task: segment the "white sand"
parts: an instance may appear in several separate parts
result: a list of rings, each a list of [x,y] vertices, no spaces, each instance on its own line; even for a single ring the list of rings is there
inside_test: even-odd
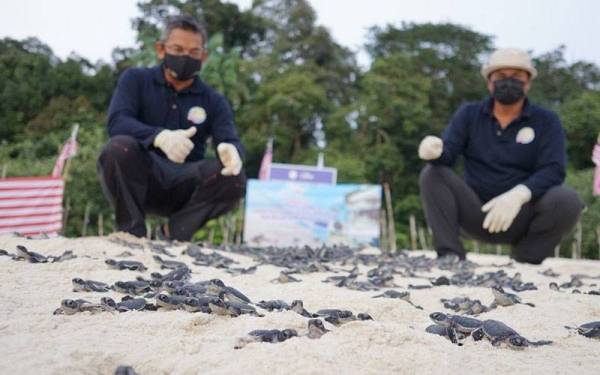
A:
[[[241,372],[252,374],[310,374],[393,373],[416,374],[441,373],[530,373],[585,374],[600,373],[600,341],[586,338],[568,331],[562,327],[600,319],[600,296],[552,292],[547,286],[553,279],[539,275],[538,271],[551,267],[560,274],[559,282],[568,281],[572,272],[600,275],[599,262],[549,259],[541,266],[519,265],[506,271],[510,274],[522,272],[524,281],[534,281],[540,290],[520,293],[523,299],[536,304],[536,308],[521,305],[496,309],[479,317],[502,320],[531,340],[553,340],[555,345],[521,351],[493,347],[488,341],[475,342],[468,338],[462,348],[451,344],[448,340],[423,332],[430,323],[428,313],[444,310],[439,298],[465,296],[481,299],[487,305],[493,299],[489,289],[448,286],[411,292],[413,301],[426,309],[421,311],[400,300],[370,298],[378,292],[353,291],[320,282],[330,274],[320,273],[293,276],[303,279],[301,283],[273,284],[268,281],[278,276],[280,269],[272,266],[260,266],[255,274],[234,277],[218,269],[192,265],[192,257],[180,256],[193,270],[193,282],[218,277],[247,294],[254,302],[263,299],[304,300],[306,310],[313,311],[323,308],[342,308],[372,314],[374,322],[352,322],[340,327],[325,325],[333,331],[316,340],[300,337],[278,344],[251,344],[240,350],[232,349],[237,339],[254,329],[293,328],[305,334],[307,319],[293,312],[265,312],[265,318],[246,316],[234,318],[181,311],[140,312],[63,315],[51,315],[63,298],[82,298],[97,302],[105,293],[72,293],[71,278],[78,277],[111,283],[120,280],[133,280],[138,272],[110,270],[104,263],[105,258],[112,257],[127,249],[102,238],[31,240],[4,236],[0,238],[0,248],[14,253],[17,243],[46,255],[58,255],[69,248],[79,255],[77,259],[51,264],[31,264],[0,257],[0,317],[0,374],[111,374],[119,364],[132,365],[139,374],[223,374]],[[135,255],[132,259],[143,261],[151,271],[160,271],[150,251],[131,250]],[[508,258],[479,255],[470,258],[481,264],[506,263]],[[405,288],[409,283],[422,284],[424,280],[395,277],[395,282]],[[226,253],[244,267],[254,263],[251,259]],[[477,273],[497,268],[478,268]],[[589,284],[600,280],[584,280]],[[114,297],[122,297],[116,293],[108,293]]]

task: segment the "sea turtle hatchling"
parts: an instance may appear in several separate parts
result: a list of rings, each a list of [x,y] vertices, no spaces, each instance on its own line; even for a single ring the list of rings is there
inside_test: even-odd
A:
[[[293,277],[288,273],[281,271],[279,275],[276,279],[271,280],[271,283],[279,283],[281,284],[295,282],[301,282],[301,280]]]
[[[455,343],[467,337],[467,335],[454,329],[450,327],[436,324],[432,324],[427,327],[425,331],[429,333],[441,336],[446,338],[450,340]]]
[[[185,309],[184,308],[185,299],[189,297],[183,296],[173,295],[169,295],[162,293],[160,293],[155,297],[157,306],[167,310]]]
[[[522,304],[530,306],[535,308],[535,305],[531,303],[526,303],[522,302],[521,298],[515,294],[505,292],[501,286],[495,286],[491,287],[494,298],[494,302],[492,304],[492,306],[500,305],[498,306],[511,306],[517,304]]]
[[[493,346],[498,346],[504,342],[510,349],[523,349],[529,346],[540,346],[552,344],[552,341],[545,340],[535,341],[530,341],[519,334],[513,329],[502,322],[492,319],[483,321],[481,327],[472,332],[473,339],[478,341],[485,337],[491,342]]]
[[[320,319],[310,319],[308,322],[308,332],[307,337],[311,339],[318,339],[328,332],[330,332],[330,330],[326,329],[323,323]]]
[[[214,295],[223,295],[226,300],[234,302],[245,303],[251,303],[251,300],[240,291],[232,287],[225,285],[223,281],[219,279],[210,279],[206,285],[207,292]]]
[[[54,311],[54,315],[63,314],[67,315],[71,315],[75,314],[79,312],[86,312],[95,313],[107,311],[113,311],[107,306],[102,304],[94,303],[81,299],[71,300],[73,299],[65,299],[61,301],[61,307]]]
[[[290,309],[290,305],[284,301],[282,300],[267,300],[269,301],[260,300],[256,305],[270,312],[277,310],[277,311],[288,310]]]
[[[101,304],[105,305],[120,312],[135,311],[140,311],[145,310],[148,305],[144,298],[137,298],[125,299],[120,302],[115,302],[112,298],[108,297],[103,297],[101,300]]]
[[[481,327],[482,321],[474,318],[458,315],[452,315],[439,312],[435,312],[429,315],[429,316],[432,321],[438,325],[448,328],[447,333],[448,336],[453,343],[457,344],[460,339],[467,336],[477,329]]]
[[[218,297],[208,296],[199,296],[197,297],[186,297],[184,300],[184,304],[183,306],[186,311],[191,312],[195,312],[212,313],[209,306],[210,302],[214,301]]]
[[[297,337],[298,335],[297,331],[293,329],[285,329],[283,330],[274,329],[270,330],[256,330],[249,332],[247,336],[238,340],[238,341],[234,347],[234,349],[241,349],[246,345],[250,343],[258,342],[275,343],[279,343],[284,341],[293,337]]]
[[[50,260],[45,256],[36,252],[28,250],[25,246],[20,245],[16,245],[16,252],[17,258],[21,258],[31,263],[46,263]]]
[[[174,270],[180,268],[188,268],[188,266],[183,262],[171,260],[166,260],[162,259],[159,255],[154,255],[153,258],[161,267],[161,269],[169,269]]]
[[[90,280],[84,280],[80,278],[72,278],[73,292],[108,292],[110,288],[108,284],[102,282]]]
[[[315,317],[315,315],[310,313],[304,308],[302,300],[293,300],[290,306],[290,310],[295,312],[305,317],[311,318]]]
[[[104,261],[109,267],[120,270],[144,271],[148,270],[147,269],[142,262],[130,260],[124,260],[118,261],[109,258]]]
[[[600,339],[600,321],[595,321],[587,323],[575,327],[565,326],[565,328],[573,330],[577,330],[579,334],[584,336],[590,338]]]
[[[218,315],[225,315],[233,317],[238,317],[238,316],[247,314],[256,316],[263,317],[264,315],[258,313],[254,307],[248,304],[231,301],[224,301],[218,298],[214,298],[209,302],[209,306],[212,312]]]
[[[135,281],[118,281],[113,284],[113,289],[118,292],[121,293],[138,295],[139,294],[150,292],[152,289],[148,281],[137,280]]]
[[[387,290],[382,294],[371,297],[374,298],[386,298],[399,299],[407,302],[413,306],[418,309],[422,310],[424,309],[420,306],[416,305],[410,300],[410,292],[407,291],[401,292],[394,290]]]

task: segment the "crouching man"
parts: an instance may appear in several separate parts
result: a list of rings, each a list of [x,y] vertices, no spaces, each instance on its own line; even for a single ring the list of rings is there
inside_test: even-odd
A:
[[[205,29],[190,16],[178,16],[169,20],[160,40],[156,42],[155,49],[162,64],[152,68],[131,68],[122,73],[112,98],[108,115],[108,131],[110,139],[103,149],[97,163],[98,173],[104,193],[114,207],[118,229],[140,237],[146,235],[145,214],[154,214],[168,217],[168,224],[162,228],[163,235],[169,239],[186,241],[209,220],[231,210],[245,191],[246,178],[242,170],[243,147],[236,133],[230,108],[225,98],[202,82],[197,75],[207,56],[205,48],[207,37]],[[212,137],[218,156],[216,160],[204,160],[205,146],[208,137]]]
[[[492,54],[488,63],[481,72],[486,81],[491,97],[479,102],[465,104],[457,110],[443,134],[443,139],[433,136],[426,136],[419,145],[419,157],[429,162],[420,174],[421,197],[427,221],[433,232],[435,248],[439,256],[455,254],[464,260],[466,252],[459,238],[461,232],[479,241],[490,243],[512,245],[512,256],[516,261],[538,264],[553,253],[554,248],[576,223],[583,208],[583,203],[575,191],[562,185],[565,175],[566,158],[564,133],[558,115],[531,103],[526,96],[537,73],[525,51],[514,49],[499,49]],[[455,174],[451,169],[460,154],[464,160],[464,180]]]

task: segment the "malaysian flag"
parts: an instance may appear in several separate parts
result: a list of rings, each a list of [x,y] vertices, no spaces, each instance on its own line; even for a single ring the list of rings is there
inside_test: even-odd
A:
[[[600,135],[599,137],[599,141],[595,146],[593,150],[592,159],[592,160],[595,164],[596,165],[595,174],[593,185],[593,195],[598,196],[600,196]]]
[[[267,180],[269,176],[269,170],[272,162],[273,146],[273,137],[269,137],[267,144],[267,148],[263,156],[258,176],[259,180]]]
[[[17,233],[28,236],[44,233],[51,235],[56,235],[62,230],[63,210],[62,206],[64,190],[64,182],[61,176],[66,159],[75,155],[76,147],[77,126],[75,126],[71,137],[64,145],[55,164],[52,176],[44,177],[15,177],[0,179],[0,234],[7,233]]]

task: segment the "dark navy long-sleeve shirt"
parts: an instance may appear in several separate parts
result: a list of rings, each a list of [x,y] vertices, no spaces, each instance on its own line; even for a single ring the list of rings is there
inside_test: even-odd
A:
[[[561,184],[565,179],[566,156],[564,132],[559,118],[555,113],[535,105],[526,100],[521,114],[503,130],[493,114],[493,99],[489,98],[483,101],[464,104],[457,110],[443,134],[444,148],[440,158],[432,161],[432,164],[452,166],[460,154],[464,157],[465,181],[479,196],[484,203],[496,196],[509,190],[520,183],[526,186],[532,191],[532,199],[539,198],[552,187]]]
[[[162,65],[151,68],[130,68],[123,72],[119,80],[111,101],[108,113],[108,130],[109,136],[122,135],[132,136],[140,141],[145,147],[153,150],[162,155],[161,151],[156,149],[152,146],[154,139],[159,132],[165,129],[176,130],[197,126],[197,132],[191,139],[194,147],[185,161],[197,161],[204,158],[207,137],[212,136],[214,147],[223,142],[234,144],[243,159],[244,150],[235,129],[231,109],[225,98],[196,77],[190,87],[177,92],[166,80],[163,74]],[[202,122],[197,124],[188,119],[189,111],[195,107],[203,108],[198,112],[207,114]],[[202,116],[193,118],[202,120]]]

